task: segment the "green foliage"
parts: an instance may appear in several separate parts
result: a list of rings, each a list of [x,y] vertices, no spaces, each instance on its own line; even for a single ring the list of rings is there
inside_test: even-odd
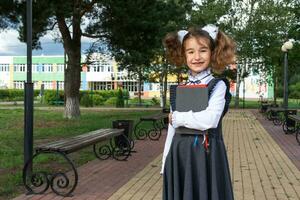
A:
[[[57,91],[55,90],[45,90],[44,93],[44,99],[43,99],[45,103],[49,104],[53,104],[56,101],[64,101],[64,91],[60,90],[58,92],[58,97],[57,95]]]
[[[101,96],[97,94],[95,94],[95,96],[94,94],[92,98],[93,102],[93,105],[97,106],[102,105],[104,105],[105,99]]]
[[[0,89],[0,101],[23,101],[24,99],[24,90],[20,89]],[[34,90],[34,97],[37,97],[39,94],[39,90]]]
[[[160,105],[160,101],[157,97],[153,97],[151,100],[152,105]]]
[[[128,100],[130,97],[129,91],[127,89],[123,89],[123,96],[124,100]]]
[[[289,87],[289,97],[291,98],[300,99],[300,82],[295,83],[297,84],[291,85]]]
[[[120,108],[124,107],[124,102],[123,91],[120,89],[119,89],[117,94],[116,107],[122,107]]]
[[[90,96],[87,92],[86,94],[82,94],[84,95],[80,98],[80,105],[87,107],[93,107],[93,100],[91,96],[91,94]]]
[[[105,101],[104,104],[105,105],[111,106],[115,106],[117,101],[117,97],[111,97]]]

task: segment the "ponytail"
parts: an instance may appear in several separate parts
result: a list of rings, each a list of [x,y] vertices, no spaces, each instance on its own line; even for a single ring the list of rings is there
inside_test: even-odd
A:
[[[211,62],[213,71],[217,73],[221,73],[225,68],[226,66],[235,62],[235,59],[236,45],[234,41],[226,35],[223,32],[219,31],[215,42],[215,47],[212,53]]]
[[[166,49],[166,55],[169,62],[177,66],[181,66],[185,63],[183,54],[182,53],[182,47],[181,42],[180,42],[178,37],[177,32],[172,32],[167,34],[163,41],[163,44]]]

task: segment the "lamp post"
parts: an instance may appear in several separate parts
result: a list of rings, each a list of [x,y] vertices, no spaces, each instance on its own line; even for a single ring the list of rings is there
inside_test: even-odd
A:
[[[27,46],[27,79],[25,83],[25,90],[24,111],[24,165],[30,160],[32,159],[33,149],[33,93],[32,72],[32,0],[26,0],[26,32],[27,36],[26,40]],[[19,3],[22,3],[23,0],[18,0]],[[28,169],[28,170],[32,170],[30,165]]]
[[[283,97],[284,97],[283,101],[283,105],[284,109],[287,109],[288,107],[288,76],[288,50],[291,50],[293,47],[293,43],[289,40],[290,41],[286,41],[282,46],[281,49],[284,53],[284,90]]]

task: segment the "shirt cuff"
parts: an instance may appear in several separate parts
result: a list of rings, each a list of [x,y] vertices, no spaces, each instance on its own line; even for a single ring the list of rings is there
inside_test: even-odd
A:
[[[175,129],[176,128],[180,127],[185,126],[186,113],[187,115],[188,113],[193,111],[185,112],[180,112],[176,111],[172,113],[172,125]]]

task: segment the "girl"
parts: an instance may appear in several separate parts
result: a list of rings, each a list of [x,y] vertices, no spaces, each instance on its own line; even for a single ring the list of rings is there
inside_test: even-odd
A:
[[[177,33],[171,33],[166,36],[164,40],[164,46],[166,47],[168,60],[178,66],[185,64],[189,68],[187,84],[208,84],[209,97],[208,106],[206,109],[199,112],[181,112],[175,111],[170,113],[169,118],[169,127],[163,155],[162,167],[163,179],[163,200],[233,200],[233,194],[228,163],[226,152],[222,135],[222,119],[228,109],[231,96],[229,92],[229,85],[227,79],[215,78],[211,73],[221,73],[228,64],[234,63],[235,53],[235,45],[233,41],[222,32],[214,25],[208,25],[202,28],[192,28],[188,31],[180,31]],[[199,130],[199,134],[194,135],[176,133],[177,127],[182,127]]]

